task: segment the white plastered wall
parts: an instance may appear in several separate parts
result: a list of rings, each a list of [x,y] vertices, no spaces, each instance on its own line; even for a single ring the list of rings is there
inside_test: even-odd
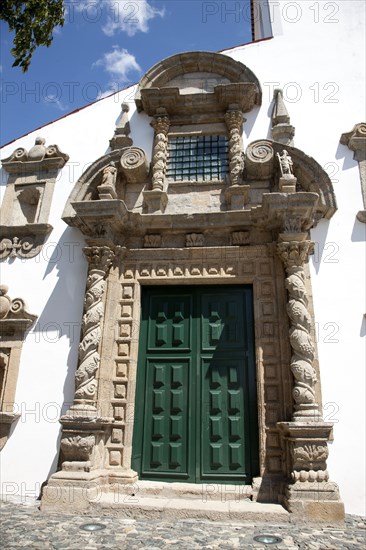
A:
[[[82,251],[84,241],[80,232],[67,226],[61,218],[66,201],[77,180],[90,164],[106,153],[117,119],[121,112],[121,101],[127,101],[130,107],[130,115],[134,145],[142,147],[150,158],[153,133],[146,115],[135,116],[135,105],[133,101],[135,87],[132,87],[44,127],[13,142],[2,149],[0,158],[7,158],[17,147],[31,148],[38,134],[46,139],[46,145],[56,144],[71,157],[59,174],[55,186],[49,220],[53,230],[39,255],[32,259],[22,260],[18,259],[1,261],[1,283],[9,287],[8,293],[11,298],[20,297],[26,301],[28,311],[39,316],[38,320],[26,337],[22,351],[14,410],[22,413],[0,455],[1,467],[1,492],[4,497],[18,496],[23,499],[38,496],[42,484],[56,470],[60,439],[59,417],[72,402],[74,393],[74,375],[76,367],[87,267]],[[3,168],[0,175],[2,201],[6,186],[7,174]]]
[[[350,150],[339,144],[339,137],[364,118],[364,11],[359,0],[335,2],[287,2],[283,0],[269,3],[274,38],[225,52],[249,67],[261,81],[263,95],[263,106],[248,114],[244,129],[245,147],[253,140],[270,137],[270,116],[274,88],[282,87],[292,123],[296,128],[295,145],[314,158],[328,171],[332,178],[339,209],[330,221],[322,221],[311,235],[316,244],[315,254],[310,261],[325,419],[335,422],[335,441],[330,447],[329,468],[332,479],[338,482],[348,513],[364,514],[365,432],[365,295],[365,226],[356,220],[356,213],[363,207],[358,167]],[[67,227],[61,219],[63,208],[73,185],[86,167],[106,152],[124,98],[129,102],[133,145],[143,148],[150,158],[153,134],[147,115],[134,113],[133,88],[100,101],[18,140],[2,150],[2,158],[6,158],[18,147],[31,148],[37,135],[45,136],[47,144],[57,143],[70,157],[56,184],[49,221],[54,228],[42,253],[34,259],[1,262],[2,282],[8,284],[10,297],[20,296],[26,300],[30,312],[40,316],[36,326],[27,336],[22,353],[16,398],[22,416],[1,454],[2,491],[5,495],[35,493],[56,467],[60,431],[57,419],[61,408],[72,401],[86,272],[86,263],[82,256],[82,239],[80,233]],[[1,180],[3,193],[7,177],[3,170]]]

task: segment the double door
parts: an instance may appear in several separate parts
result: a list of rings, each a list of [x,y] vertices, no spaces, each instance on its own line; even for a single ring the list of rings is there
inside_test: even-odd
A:
[[[143,288],[139,353],[136,394],[132,467],[138,472],[141,479],[194,482],[211,481],[226,483],[251,483],[253,476],[258,474],[258,433],[254,349],[252,288],[244,286],[214,286],[179,287],[163,287]]]

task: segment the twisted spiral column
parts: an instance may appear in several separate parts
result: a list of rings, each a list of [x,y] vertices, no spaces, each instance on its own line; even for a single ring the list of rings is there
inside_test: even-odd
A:
[[[241,181],[241,176],[244,169],[244,153],[242,149],[242,144],[241,133],[242,125],[245,119],[242,112],[238,110],[228,110],[225,115],[225,121],[229,131],[229,162],[231,185],[239,185]]]
[[[76,386],[73,410],[81,409],[86,410],[95,408],[98,384],[97,377],[100,361],[99,348],[102,332],[101,321],[103,317],[104,311],[103,297],[105,289],[105,278],[113,261],[115,256],[115,252],[107,246],[89,246],[84,248],[84,252],[87,258],[89,265],[84,304],[84,312],[82,322],[82,335],[81,342],[79,346],[79,364],[75,376],[75,384]]]
[[[152,165],[152,189],[164,191],[164,184],[167,160],[168,152],[168,133],[170,125],[169,117],[165,114],[156,114],[151,123],[155,131]]]
[[[289,332],[290,342],[292,349],[291,368],[294,378],[293,396],[295,403],[295,411],[293,415],[293,420],[316,421],[320,420],[319,406],[316,401],[315,392],[315,385],[318,380],[313,365],[315,350],[314,343],[311,336],[312,319],[307,307],[308,302],[305,281],[304,264],[313,248],[313,241],[290,242],[282,242],[277,244],[277,251],[285,267],[287,276],[285,281],[285,285],[288,292],[287,312],[291,323]]]

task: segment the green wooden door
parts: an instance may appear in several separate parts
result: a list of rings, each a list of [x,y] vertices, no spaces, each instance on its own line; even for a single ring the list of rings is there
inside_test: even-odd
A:
[[[234,286],[198,287],[163,287],[143,289],[141,326],[136,396],[135,419],[132,465],[142,479],[177,480],[194,482],[207,481],[251,483],[252,477],[258,474],[258,442],[257,409],[254,353],[252,288]]]

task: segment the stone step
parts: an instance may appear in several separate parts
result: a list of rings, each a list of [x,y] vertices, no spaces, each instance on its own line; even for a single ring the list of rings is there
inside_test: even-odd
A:
[[[213,501],[219,501],[224,502],[229,501],[233,501],[237,502],[245,500],[249,501],[253,499],[254,492],[251,485],[204,483],[200,484],[175,482],[171,483],[140,480],[132,484],[118,485],[118,494],[123,495],[130,496],[131,498],[148,497],[176,498],[197,499],[202,502]]]
[[[194,519],[215,521],[241,521],[287,523],[290,515],[281,505],[277,504],[258,503],[245,500],[237,502],[233,500],[224,502],[217,500],[203,501],[202,499],[181,497],[167,498],[160,496],[135,496],[119,493],[113,494],[103,494],[101,498],[92,504],[92,510],[101,514],[107,514],[120,517],[169,520],[186,519]]]

